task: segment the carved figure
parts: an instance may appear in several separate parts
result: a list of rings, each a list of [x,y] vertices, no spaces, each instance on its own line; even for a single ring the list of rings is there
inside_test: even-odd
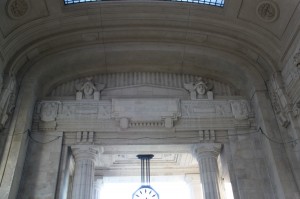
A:
[[[212,85],[210,85],[205,81],[201,78],[203,77],[198,77],[196,81],[194,82],[188,83],[184,83],[184,88],[190,92],[191,98],[193,100],[197,99],[198,98],[203,98],[205,94],[212,89]]]
[[[85,99],[92,99],[99,100],[100,98],[100,92],[105,88],[105,84],[96,84],[93,82],[91,77],[87,77],[85,81],[82,81],[76,84],[75,87],[77,92],[76,97],[77,100],[81,100],[84,96]]]

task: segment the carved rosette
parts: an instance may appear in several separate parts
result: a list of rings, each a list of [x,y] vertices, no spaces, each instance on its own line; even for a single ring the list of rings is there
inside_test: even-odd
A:
[[[265,22],[273,22],[278,18],[279,14],[279,10],[277,5],[272,1],[261,1],[257,6],[256,10],[257,14],[258,17]]]
[[[24,16],[28,11],[30,7],[28,1],[29,0],[12,0],[8,2],[7,8],[7,12],[10,18],[17,19]]]

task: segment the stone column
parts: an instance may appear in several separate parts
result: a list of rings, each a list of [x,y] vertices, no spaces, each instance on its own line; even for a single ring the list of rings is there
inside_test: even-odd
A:
[[[200,144],[194,145],[193,150],[193,154],[196,158],[198,162],[200,171],[200,175],[202,184],[203,196],[204,199],[220,199],[219,178],[219,173],[218,169],[217,158],[221,150],[221,144],[217,143],[202,143],[204,144]]]
[[[199,176],[199,174],[186,174],[185,176],[185,180],[188,185],[189,186],[191,199],[203,199],[203,195],[201,182]]]
[[[75,162],[75,168],[73,185],[72,194],[72,199],[93,199],[94,195],[94,178],[95,166],[95,162],[98,152],[98,151],[94,149],[87,146],[76,146],[72,147],[72,152],[74,156]]]
[[[103,177],[101,176],[95,176],[94,183],[94,199],[98,199],[100,198],[100,194],[101,188],[103,184]]]

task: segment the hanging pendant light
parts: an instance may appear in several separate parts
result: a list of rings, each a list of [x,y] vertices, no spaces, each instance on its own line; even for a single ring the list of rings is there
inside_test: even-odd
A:
[[[144,154],[142,155],[137,155],[137,156],[141,161],[141,187],[139,188],[133,193],[132,198],[133,199],[159,199],[159,195],[150,185],[150,159],[151,159],[155,156],[151,154]]]

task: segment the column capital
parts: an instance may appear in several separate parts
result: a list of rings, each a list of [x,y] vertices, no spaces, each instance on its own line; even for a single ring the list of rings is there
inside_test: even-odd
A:
[[[72,151],[73,156],[74,154],[75,161],[82,160],[91,160],[95,161],[98,156],[99,152],[99,149],[90,146],[80,145],[76,145],[71,147]]]
[[[217,158],[220,153],[222,146],[222,144],[220,143],[198,143],[200,144],[195,144],[192,149],[192,152],[194,156],[198,159],[198,158],[207,157],[212,157]]]

